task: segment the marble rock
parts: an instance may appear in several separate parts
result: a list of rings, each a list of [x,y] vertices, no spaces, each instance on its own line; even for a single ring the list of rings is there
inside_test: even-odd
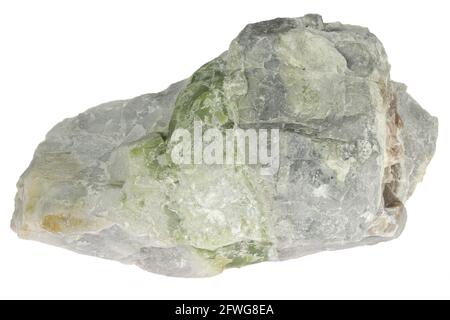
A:
[[[37,149],[32,162],[19,180],[12,228],[21,238],[36,240],[86,254],[136,265],[148,271],[172,276],[199,277],[216,275],[226,269],[260,262],[290,259],[320,251],[345,248],[393,239],[401,233],[406,221],[405,203],[421,180],[435,149],[438,123],[406,91],[405,85],[391,81],[386,53],[380,41],[366,28],[338,23],[324,23],[319,15],[307,15],[300,18],[281,18],[247,25],[231,43],[228,50],[196,71],[190,78],[171,85],[163,92],[143,95],[129,100],[105,103],[55,125]],[[170,160],[171,134],[178,128],[190,129],[195,119],[220,130],[241,128],[279,128],[279,169],[272,175],[261,175],[257,165],[176,165]]]

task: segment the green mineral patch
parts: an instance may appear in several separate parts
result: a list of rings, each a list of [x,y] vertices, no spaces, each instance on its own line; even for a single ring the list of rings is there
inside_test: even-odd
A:
[[[171,133],[177,128],[192,128],[194,120],[201,121],[207,125],[228,127],[230,126],[229,113],[229,103],[224,93],[225,68],[226,64],[223,58],[219,57],[206,64],[194,73],[190,82],[183,91],[179,94],[175,103],[175,108],[169,126],[169,133]]]
[[[247,241],[243,241],[222,247],[215,250],[210,250],[195,248],[195,252],[201,257],[207,260],[214,269],[218,270],[222,270],[227,268],[242,267],[247,265],[265,261],[267,261],[269,257],[269,248],[271,247],[271,243],[267,242]]]
[[[148,170],[148,172],[153,178],[158,178],[164,173],[166,169],[173,165],[169,158],[170,156],[167,152],[167,144],[165,140],[161,134],[155,133],[137,142],[130,148],[130,152],[131,160],[142,158],[145,166]]]

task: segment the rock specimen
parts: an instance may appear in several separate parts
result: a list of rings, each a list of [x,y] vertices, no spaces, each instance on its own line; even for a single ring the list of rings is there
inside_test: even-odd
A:
[[[406,92],[406,86],[390,81],[388,58],[380,41],[365,28],[334,23],[324,23],[319,15],[308,15],[301,18],[271,20],[248,25],[231,44],[228,51],[200,68],[188,79],[172,85],[161,93],[143,95],[130,100],[105,103],[56,125],[37,149],[33,161],[19,181],[12,227],[23,238],[37,240],[87,254],[137,265],[149,271],[173,276],[198,277],[216,275],[224,269],[260,262],[289,259],[323,250],[332,250],[393,239],[401,233],[406,221],[405,202],[421,179],[434,152],[437,135],[437,120],[421,108]],[[170,160],[171,136],[178,127],[191,130],[196,119],[202,121],[206,127],[222,130],[233,128],[279,128],[279,169],[272,175],[262,175],[257,165],[177,165]]]

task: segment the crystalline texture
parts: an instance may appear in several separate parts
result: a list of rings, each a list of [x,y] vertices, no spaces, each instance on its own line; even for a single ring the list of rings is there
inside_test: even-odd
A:
[[[175,276],[195,277],[215,275],[225,269],[264,261],[289,259],[316,252],[379,242],[397,237],[403,229],[406,219],[405,202],[421,179],[434,152],[437,135],[437,120],[421,108],[406,92],[405,86],[391,81],[386,53],[378,39],[365,28],[334,23],[323,23],[320,16],[309,15],[295,19],[277,19],[248,25],[231,44],[228,51],[200,68],[188,79],[172,85],[161,93],[143,95],[130,100],[106,103],[60,123],[49,132],[45,140],[37,149],[32,163],[19,180],[12,228],[22,237],[61,246],[78,252],[137,265],[149,271]],[[208,126],[220,128],[273,126],[280,129],[280,169],[274,176],[262,176],[255,166],[178,166],[167,160],[170,149],[169,137],[176,128],[190,128],[197,117]]]

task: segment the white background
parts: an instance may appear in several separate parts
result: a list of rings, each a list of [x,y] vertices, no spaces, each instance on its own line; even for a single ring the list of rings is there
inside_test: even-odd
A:
[[[0,5],[0,109],[1,113],[0,202],[0,298],[124,298],[171,299],[232,298],[236,299],[369,298],[450,298],[450,249],[449,170],[450,162],[447,139],[449,135],[449,40],[449,1],[316,1],[242,1],[169,1],[121,1],[1,0]],[[440,129],[437,151],[423,182],[407,204],[409,220],[402,236],[397,240],[372,246],[333,252],[325,252],[286,262],[266,263],[225,271],[221,276],[205,279],[179,279],[148,273],[132,266],[81,255],[32,241],[19,240],[9,228],[9,222],[14,209],[15,183],[32,158],[34,149],[52,126],[64,118],[73,116],[92,106],[111,100],[124,99],[150,92],[158,92],[174,82],[187,77],[200,66],[226,50],[230,42],[247,23],[279,17],[301,16],[307,13],[320,13],[327,22],[335,21],[366,26],[382,40],[389,55],[394,80],[407,83],[410,93],[431,113],[439,117]]]

